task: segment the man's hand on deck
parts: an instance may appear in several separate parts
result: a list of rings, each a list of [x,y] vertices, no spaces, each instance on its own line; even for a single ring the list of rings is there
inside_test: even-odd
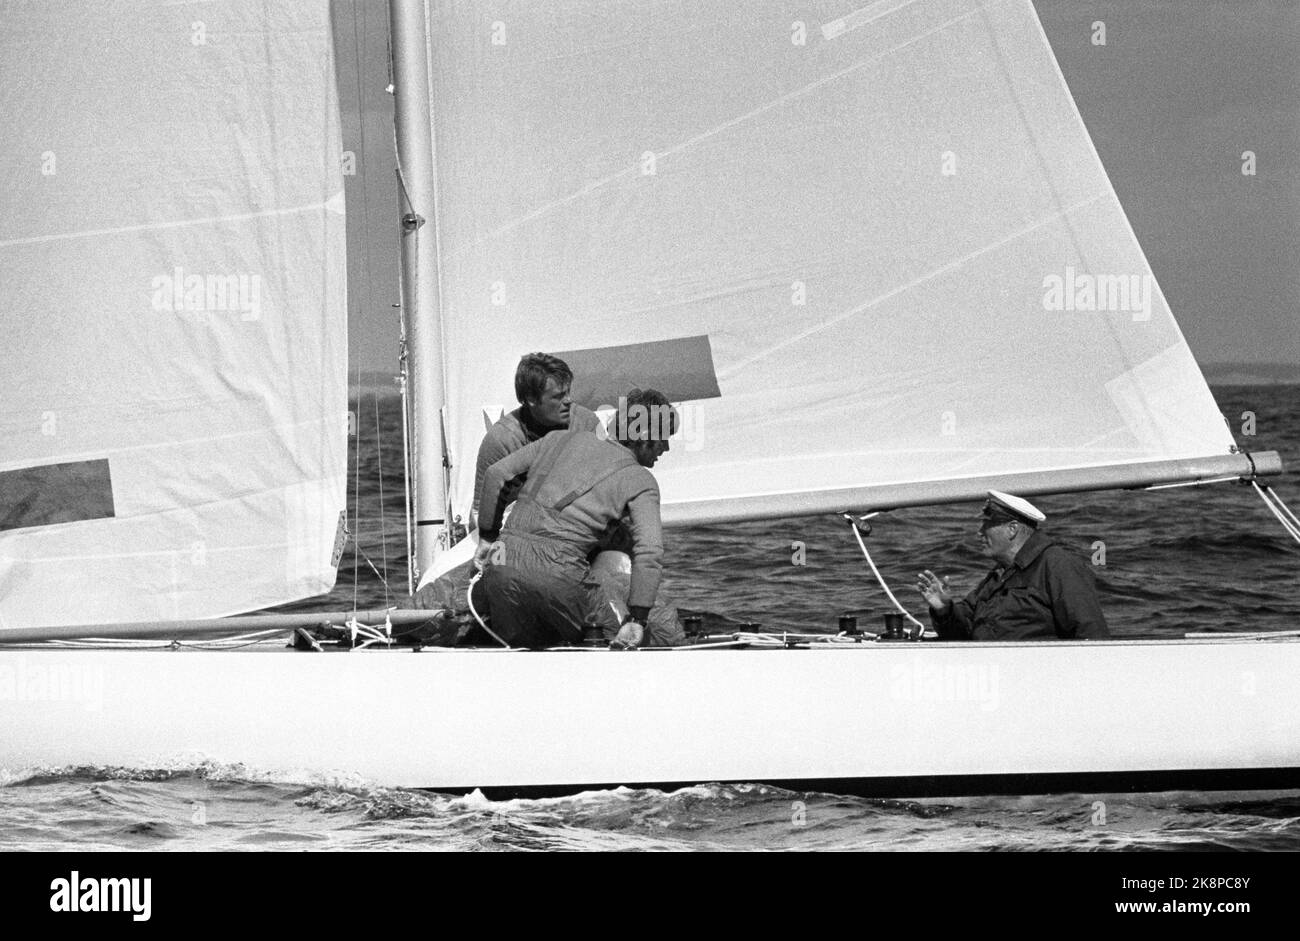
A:
[[[614,648],[633,649],[640,645],[644,636],[644,626],[637,621],[629,619],[622,624],[617,635],[611,644]]]

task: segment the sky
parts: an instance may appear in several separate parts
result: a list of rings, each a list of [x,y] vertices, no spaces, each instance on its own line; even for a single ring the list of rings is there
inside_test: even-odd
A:
[[[1201,363],[1300,363],[1300,3],[1295,0],[1033,0],[1099,154],[1192,351]],[[355,173],[345,178],[348,216],[350,352],[353,370],[395,371],[398,346],[398,219],[387,51],[386,0],[332,0],[345,151],[355,154]],[[1242,174],[1244,152],[1254,153],[1255,175]],[[1105,23],[1105,46],[1094,43],[1096,22]],[[864,0],[845,0],[845,14],[865,5]]]

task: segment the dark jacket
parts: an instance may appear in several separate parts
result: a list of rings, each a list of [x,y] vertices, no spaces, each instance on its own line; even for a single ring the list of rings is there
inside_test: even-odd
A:
[[[993,569],[974,591],[942,612],[931,611],[931,620],[942,639],[1004,640],[1062,639],[1096,639],[1109,637],[1109,631],[1098,600],[1093,574],[1088,563],[1036,531],[1018,552],[1010,567]]]

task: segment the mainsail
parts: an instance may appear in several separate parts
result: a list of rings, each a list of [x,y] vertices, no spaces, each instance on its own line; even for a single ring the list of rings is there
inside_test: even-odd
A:
[[[334,585],[333,555],[346,499],[346,330],[342,150],[327,5],[247,2],[183,5],[131,0],[106,6],[7,2],[0,17],[0,108],[6,119],[0,154],[6,184],[0,192],[0,370],[7,386],[0,400],[0,627],[218,616],[317,594]]]
[[[508,5],[432,2],[428,51],[437,188],[437,238],[452,506],[464,514],[485,419],[513,406],[510,381],[519,356],[532,350],[569,353],[588,405],[614,405],[610,390],[649,384],[686,403],[684,432],[657,468],[668,522],[696,522],[905,503],[900,487],[960,494],[990,479],[1016,474],[1028,492],[1111,483],[1119,466],[1129,486],[1179,476],[1169,463],[1230,455],[1234,444],[1108,180],[1029,0],[881,0],[877,3],[691,0],[605,5],[578,0]]]

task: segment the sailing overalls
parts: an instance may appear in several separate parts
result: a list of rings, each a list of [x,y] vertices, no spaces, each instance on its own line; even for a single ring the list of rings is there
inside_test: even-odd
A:
[[[501,536],[503,558],[487,567],[483,580],[492,630],[512,645],[536,648],[579,643],[593,598],[588,557],[612,526],[630,516],[634,554],[631,605],[652,606],[663,567],[657,482],[626,448],[583,431],[553,433],[493,465],[508,480],[521,474],[528,475]]]

